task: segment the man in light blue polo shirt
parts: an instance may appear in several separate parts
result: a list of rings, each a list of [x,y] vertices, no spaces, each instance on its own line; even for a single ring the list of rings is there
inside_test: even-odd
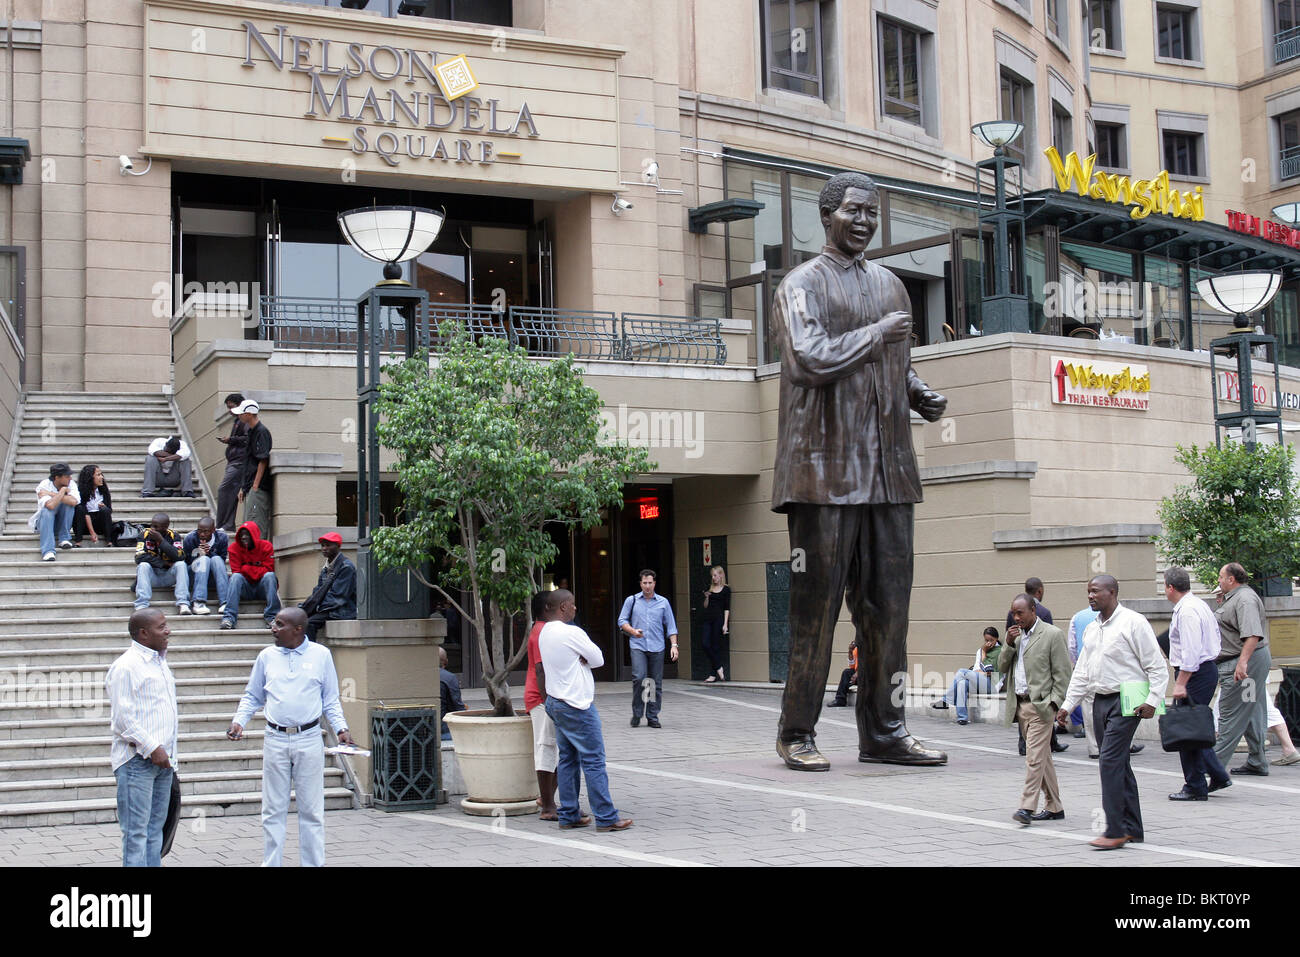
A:
[[[629,636],[633,676],[632,728],[639,727],[643,712],[650,728],[661,728],[659,717],[662,700],[662,682],[666,635],[671,644],[669,653],[673,662],[678,661],[678,630],[669,601],[655,593],[657,577],[653,570],[645,569],[640,572],[641,593],[627,597],[619,617],[619,629]],[[654,680],[654,697],[650,698],[648,677]]]

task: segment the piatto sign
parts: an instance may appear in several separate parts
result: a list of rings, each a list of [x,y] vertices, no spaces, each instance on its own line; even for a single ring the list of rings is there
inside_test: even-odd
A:
[[[1113,408],[1145,411],[1149,410],[1149,396],[1151,389],[1151,376],[1147,365],[1058,356],[1051,356],[1051,390],[1053,403],[1094,408]]]

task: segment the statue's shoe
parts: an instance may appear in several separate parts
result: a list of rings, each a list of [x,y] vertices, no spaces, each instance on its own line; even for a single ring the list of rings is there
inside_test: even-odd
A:
[[[811,739],[805,738],[792,742],[783,742],[778,740],[776,746],[777,755],[781,757],[788,768],[805,771],[827,771],[831,768],[829,760],[820,753]]]
[[[859,752],[859,761],[865,763],[881,763],[920,766],[929,766],[946,765],[948,758],[946,752],[925,747],[922,743],[910,735],[896,742],[889,750],[877,753]]]

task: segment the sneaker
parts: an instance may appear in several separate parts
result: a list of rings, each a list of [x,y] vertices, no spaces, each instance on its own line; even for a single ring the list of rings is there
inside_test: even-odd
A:
[[[931,703],[931,708],[938,710],[947,710],[949,706],[945,700],[943,698]]]
[[[1271,761],[1272,766],[1289,766],[1300,762],[1300,750]]]
[[[192,490],[188,490],[182,493],[183,497],[192,498],[196,497],[196,493]]]
[[[59,543],[59,548],[65,550],[71,550],[74,546],[73,541],[64,539],[66,540]]]
[[[960,718],[956,720],[958,725],[965,725],[969,724],[969,719],[964,718]]]
[[[227,602],[222,602],[219,606],[218,613],[224,615],[227,609]]]
[[[230,630],[235,627],[235,623],[227,618],[223,618],[223,619],[220,625],[220,630]]]
[[[42,561],[47,562],[52,562],[56,560],[56,553],[53,551],[43,553]],[[132,585],[131,591],[134,592],[134,585]]]
[[[193,614],[198,615],[208,615],[210,612],[208,607],[203,602],[195,602],[192,607]]]
[[[192,615],[193,613],[190,604],[178,605],[178,610],[180,615]]]

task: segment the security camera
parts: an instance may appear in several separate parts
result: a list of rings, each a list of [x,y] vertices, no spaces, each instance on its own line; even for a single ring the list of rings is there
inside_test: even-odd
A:
[[[658,178],[659,164],[652,160],[644,166],[643,173],[643,181],[647,184],[658,185]]]
[[[611,206],[611,210],[615,215],[619,215],[623,212],[634,208],[632,203],[616,195]]]
[[[151,168],[152,164],[152,157],[149,158],[145,168],[139,171],[136,171],[131,159],[126,155],[119,155],[119,160],[120,174],[139,177],[147,174]]]
[[[133,164],[129,157],[125,155],[120,155],[119,157],[120,173],[125,174],[134,170]]]

